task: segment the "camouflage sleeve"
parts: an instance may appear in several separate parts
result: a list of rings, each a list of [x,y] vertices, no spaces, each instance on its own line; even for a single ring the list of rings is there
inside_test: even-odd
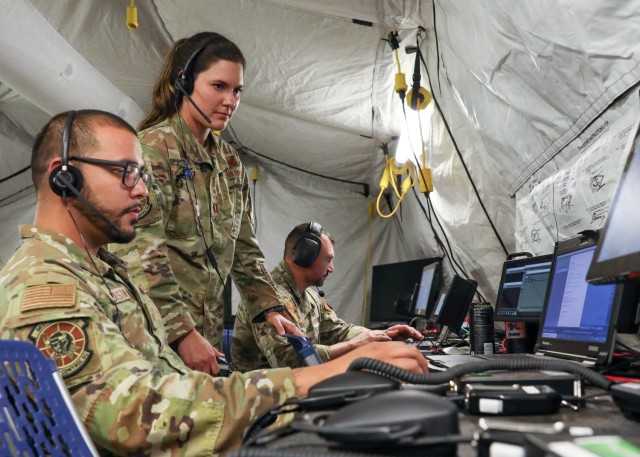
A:
[[[130,274],[154,302],[162,315],[169,342],[173,341],[195,328],[195,323],[184,300],[184,294],[175,278],[168,252],[170,239],[165,229],[168,223],[174,195],[166,142],[152,138],[149,143],[143,142],[143,155],[146,166],[152,172],[153,182],[146,204],[136,229],[136,238],[131,244],[118,247],[116,253],[131,266]],[[138,273],[135,265],[141,265]],[[141,279],[140,272],[145,276]]]
[[[120,455],[213,455],[224,454],[239,447],[244,430],[264,411],[274,405],[281,403],[296,393],[291,370],[286,369],[256,371],[243,374],[235,373],[228,378],[214,378],[202,373],[189,370],[182,374],[172,367],[161,356],[155,359],[134,349],[118,328],[102,311],[89,294],[77,289],[77,308],[56,311],[48,308],[33,309],[27,316],[19,315],[8,325],[3,325],[0,337],[53,344],[51,340],[63,328],[74,338],[71,342],[59,341],[60,351],[65,348],[64,343],[75,348],[68,356],[71,361],[63,372],[65,383],[69,386],[76,409],[101,453]]]
[[[243,173],[243,205],[244,211],[242,215],[240,230],[236,244],[235,253],[232,268],[232,276],[243,297],[242,304],[246,307],[251,321],[264,311],[279,305],[279,301],[275,289],[275,285],[266,266],[264,255],[259,247],[257,238],[255,234],[251,199],[246,171]]]
[[[319,332],[321,341],[325,344],[330,345],[350,340],[360,334],[368,330],[367,328],[348,323],[338,317],[337,315],[329,305],[323,297],[320,309],[320,325]]]
[[[283,367],[297,368],[305,366],[295,350],[289,343],[287,339],[279,335],[272,326],[267,323],[260,323],[258,324],[253,324],[254,332],[257,344],[267,359],[272,368]],[[322,345],[313,345],[323,362],[329,361],[330,357],[329,347]]]

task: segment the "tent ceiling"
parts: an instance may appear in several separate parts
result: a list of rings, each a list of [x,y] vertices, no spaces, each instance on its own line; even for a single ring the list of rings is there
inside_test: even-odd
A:
[[[135,125],[148,109],[152,84],[172,41],[199,31],[213,30],[230,37],[246,55],[245,91],[226,137],[262,156],[247,154],[265,167],[274,163],[264,157],[319,175],[369,184],[374,198],[383,160],[381,143],[390,143],[392,152],[404,122],[400,101],[393,91],[396,63],[385,39],[392,28],[397,28],[401,38],[400,63],[410,85],[415,55],[404,53],[405,46],[414,44],[418,24],[426,29],[423,49],[435,96],[493,223],[507,250],[514,250],[515,205],[512,196],[532,175],[583,131],[613,102],[640,81],[639,0],[586,2],[578,0],[505,1],[499,0],[322,0],[138,0],[139,29],[129,30],[124,26],[127,1],[23,0],[8,3],[0,20],[0,160],[0,208],[30,185],[28,168],[31,144],[36,133],[51,115],[70,108],[97,107],[119,113]],[[497,269],[505,254],[479,205],[445,125],[436,116],[431,121],[427,146],[436,185],[433,201],[461,257],[484,287],[495,288]],[[413,258],[439,253],[416,203],[407,200],[402,220],[413,222],[412,230],[403,226],[405,256]],[[314,186],[331,187],[331,181],[299,175],[292,182],[307,181],[301,192],[312,193]],[[422,85],[428,85],[423,67]]]

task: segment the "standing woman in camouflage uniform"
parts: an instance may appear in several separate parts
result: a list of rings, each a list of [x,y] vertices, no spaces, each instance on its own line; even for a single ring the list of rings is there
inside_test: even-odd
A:
[[[223,131],[238,106],[243,85],[245,59],[237,46],[219,33],[204,32],[176,42],[169,52],[154,87],[151,111],[139,126],[139,138],[142,144],[145,163],[153,176],[152,187],[138,221],[136,243],[118,251],[130,264],[131,272],[147,290],[163,317],[170,342],[189,368],[213,374],[219,372],[215,357],[219,354],[223,321],[223,301],[224,285],[230,273],[241,293],[251,319],[257,322],[266,320],[278,331],[300,334],[294,325],[279,313],[281,307],[256,237],[247,175],[236,151],[222,139],[213,135],[212,130]]]

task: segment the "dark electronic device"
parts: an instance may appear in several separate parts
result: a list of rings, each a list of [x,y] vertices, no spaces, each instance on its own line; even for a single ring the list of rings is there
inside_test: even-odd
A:
[[[292,428],[299,431],[314,432],[333,443],[349,449],[369,449],[374,448],[380,452],[393,452],[397,456],[404,445],[416,449],[416,445],[429,449],[428,455],[441,456],[456,455],[456,441],[449,438],[453,435],[457,435],[459,431],[457,408],[452,402],[433,394],[416,390],[395,390],[376,394],[364,400],[352,403],[333,412],[314,412],[298,415],[291,424]]]
[[[455,274],[443,302],[442,307],[436,321],[441,326],[445,327],[438,338],[439,343],[445,340],[449,331],[458,332],[461,328],[470,306],[477,288],[477,282],[465,279]]]
[[[322,364],[322,360],[317,353],[313,345],[307,338],[291,334],[286,334],[282,334],[296,351],[302,363],[306,366],[312,366]]]
[[[438,257],[373,266],[372,271],[371,296],[369,321],[373,323],[406,322],[410,321],[408,315],[397,312],[394,306],[401,294],[412,294],[416,284],[420,282],[424,265],[425,266],[442,260]]]
[[[595,250],[599,232],[589,231],[567,240],[556,243],[538,341],[535,349],[536,353],[566,357],[570,354],[573,359],[589,364],[606,365],[611,359],[616,332],[615,327],[618,311],[623,295],[623,287],[614,285],[590,285],[585,278]]]
[[[374,394],[391,390],[398,390],[400,387],[400,383],[391,379],[371,372],[361,371],[347,371],[345,373],[331,377],[314,385],[309,391],[308,397],[317,397],[341,394],[358,397],[365,396],[369,396]]]
[[[625,280],[640,277],[640,237],[637,230],[640,225],[640,204],[638,198],[640,194],[640,137],[636,137],[634,148],[629,154],[621,177],[610,207],[605,226],[598,245],[587,273],[587,280],[592,283],[604,284],[621,282]]]
[[[494,319],[498,321],[533,322],[539,322],[544,304],[552,260],[552,254],[540,256],[521,258],[517,259],[509,258],[504,262],[501,279],[495,305]]]
[[[466,384],[465,389],[465,408],[470,414],[483,415],[528,415],[555,414],[561,406],[561,397],[556,391],[547,385],[523,385],[517,384],[505,385]]]
[[[616,403],[623,413],[631,414],[640,417],[640,383],[630,382],[625,383],[615,384],[611,386],[611,390],[614,402]]]

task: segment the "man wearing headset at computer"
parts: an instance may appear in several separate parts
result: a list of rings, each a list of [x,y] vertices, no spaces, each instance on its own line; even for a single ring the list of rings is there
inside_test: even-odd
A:
[[[415,348],[396,343],[388,350],[374,343],[330,364],[299,369],[260,370],[249,373],[233,373],[227,378],[215,378],[202,372],[190,370],[169,347],[161,316],[153,302],[132,283],[126,264],[104,249],[105,244],[130,242],[135,236],[134,225],[140,214],[150,176],[143,163],[142,150],[134,129],[120,118],[110,113],[93,110],[57,114],[44,128],[35,139],[31,169],[37,197],[34,225],[20,226],[22,244],[0,272],[0,339],[29,341],[55,362],[78,412],[101,455],[223,455],[240,446],[244,430],[262,413],[294,396],[304,396],[313,384],[344,371],[355,357],[373,357],[419,373],[427,370],[426,361]]]
[[[334,238],[316,222],[299,224],[288,235],[285,242],[284,257],[271,274],[276,284],[279,296],[285,307],[285,312],[311,342],[322,361],[332,360],[371,341],[386,341],[409,338],[423,339],[418,331],[406,325],[396,325],[384,330],[372,330],[348,323],[339,318],[324,298],[324,293],[317,289],[334,270]],[[303,367],[301,359],[285,337],[278,335],[269,325],[252,323],[245,309],[241,307],[237,313],[231,350],[234,369],[243,371],[269,367]]]

